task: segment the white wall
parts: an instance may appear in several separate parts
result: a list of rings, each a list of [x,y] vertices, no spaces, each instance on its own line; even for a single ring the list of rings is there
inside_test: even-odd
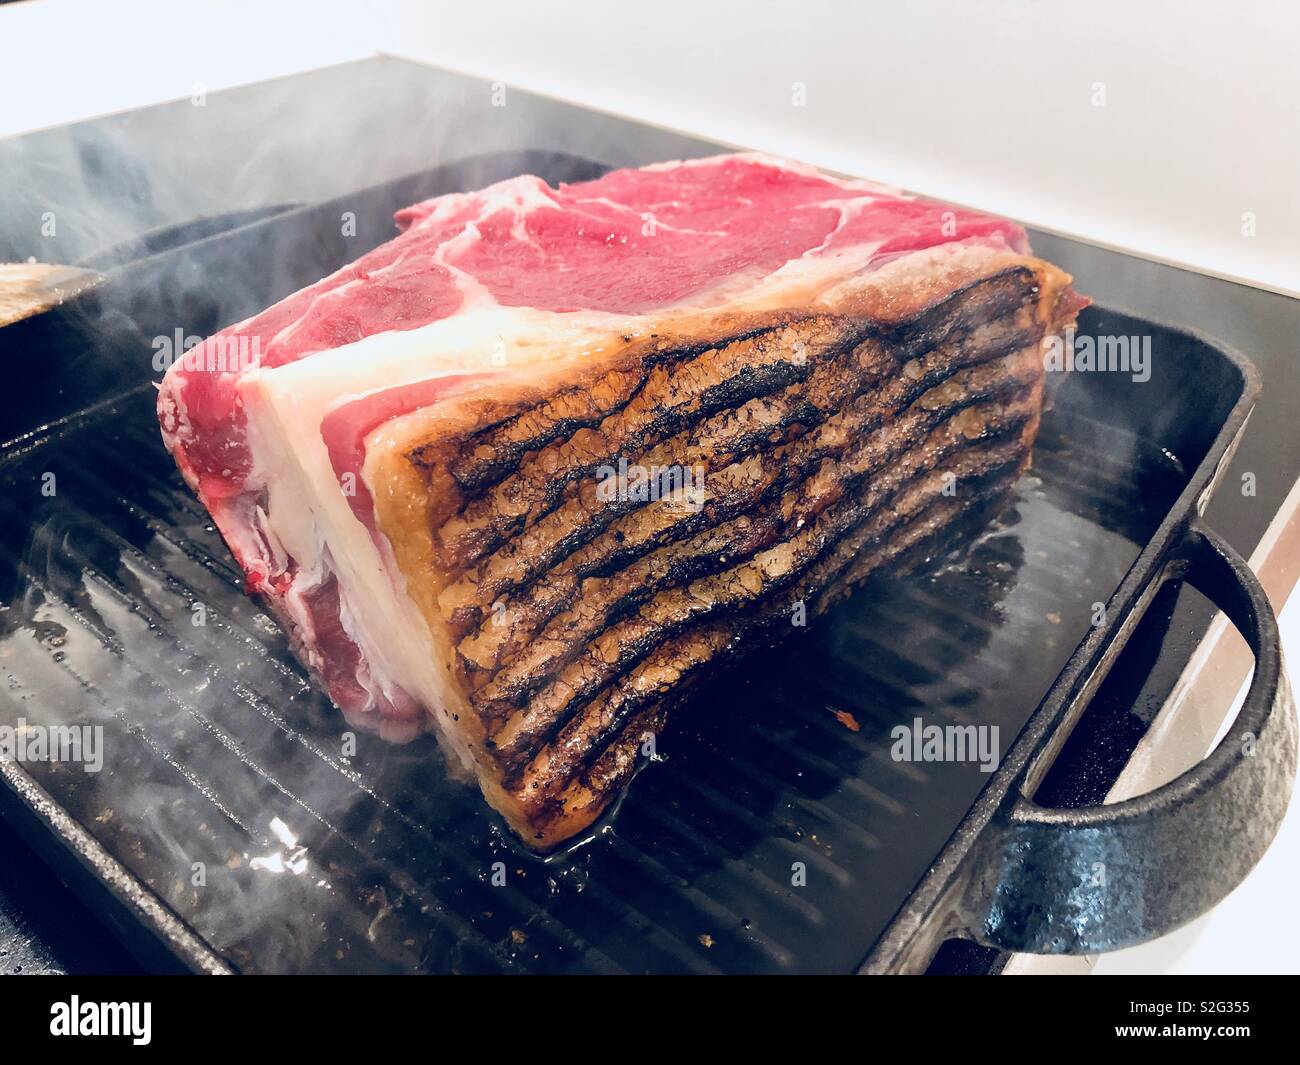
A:
[[[0,135],[186,95],[199,80],[210,90],[387,49],[741,145],[763,148],[1007,214],[1039,226],[1300,294],[1300,5],[1277,0],[1052,3],[1014,0],[874,4],[847,0],[656,0],[652,3],[368,0],[359,3],[232,0],[182,3],[157,0],[38,0],[0,7]],[[1256,236],[1242,236],[1244,213],[1255,215]],[[793,105],[793,84],[806,88],[806,106]],[[1104,86],[1105,106],[1095,106],[1098,82]]]
[[[557,2],[522,6],[462,3],[400,5],[399,49],[437,62],[747,146],[760,147],[1010,215],[1034,224],[1228,276],[1300,293],[1300,4],[1263,2],[1094,0],[1088,3],[1040,3],[1023,0],[873,4],[831,0],[661,1],[644,4]],[[792,105],[792,84],[806,85],[806,107]],[[1246,211],[1256,216],[1256,236],[1241,235]]]

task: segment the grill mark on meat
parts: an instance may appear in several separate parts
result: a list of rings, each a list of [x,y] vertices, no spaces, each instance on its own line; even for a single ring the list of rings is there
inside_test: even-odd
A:
[[[530,818],[539,830],[577,805],[604,807],[635,766],[635,753],[645,731],[658,732],[672,707],[679,704],[704,666],[714,666],[754,646],[755,639],[785,621],[796,602],[816,598],[819,589],[840,588],[851,566],[854,582],[932,537],[965,507],[1005,491],[1022,469],[1025,449],[1014,443],[988,451],[989,461],[972,484],[966,498],[953,500],[923,496],[910,521],[887,521],[897,513],[886,511],[851,535],[801,581],[760,611],[710,623],[662,643],[629,673],[599,694],[524,766],[507,775],[506,783],[529,806]]]
[[[644,384],[648,374],[641,367],[634,370],[611,372],[589,387],[571,389],[549,400],[509,418],[499,425],[482,430],[471,438],[466,449],[449,464],[451,474],[462,489],[470,493],[486,488],[512,472],[522,456],[581,429],[597,425],[608,416],[624,407]],[[422,465],[430,456],[422,448],[412,452],[412,459]]]
[[[582,428],[596,426],[607,417],[622,409],[644,386],[653,367],[694,359],[711,351],[715,345],[707,344],[683,347],[669,347],[648,353],[635,369],[612,372],[593,385],[567,390],[557,397],[477,429],[461,445],[460,451],[449,460],[448,469],[457,483],[469,498],[517,471],[518,459]],[[436,463],[443,456],[416,448],[411,457],[421,465]],[[757,337],[772,327],[768,327],[729,337],[729,345]],[[652,341],[664,343],[666,338],[652,336]]]
[[[810,375],[816,361],[845,341],[854,324],[823,317],[763,332],[755,337],[713,349],[680,365],[652,368],[643,388],[617,413],[596,427],[581,429],[565,440],[525,457],[518,470],[445,522],[436,534],[440,558],[449,568],[463,569],[558,505],[568,485],[621,456],[632,455],[667,438],[704,415],[734,407],[754,397],[779,390]],[[797,361],[792,354],[796,341],[805,344],[807,358]]]
[[[751,402],[740,409],[718,413],[635,459],[643,466],[700,468],[707,482],[737,454],[769,442],[771,437],[795,436],[834,420],[850,399],[867,395],[867,403],[856,406],[857,431],[868,431],[955,371],[995,359],[1041,338],[1043,327],[1033,319],[1032,308],[1022,308],[1009,318],[980,324],[963,342],[946,341],[936,349],[910,358],[898,372],[895,353],[872,341],[861,343],[839,361],[820,367],[810,384],[825,386],[824,398],[809,395],[805,389]],[[593,479],[578,484],[574,495],[443,591],[438,600],[458,636],[474,630],[494,602],[534,581],[640,504],[632,500],[601,500]],[[885,384],[872,389],[883,376]]]
[[[706,478],[707,507],[693,515],[668,500],[648,505],[621,520],[532,585],[458,646],[469,668],[493,672],[523,649],[542,625],[566,610],[528,650],[535,656],[543,647],[574,638],[574,603],[589,612],[612,579],[622,588],[623,602],[606,610],[606,619],[649,592],[651,584],[694,577],[727,560],[747,557],[800,517],[793,507],[779,507],[779,491],[797,483],[825,459],[845,456],[845,469],[856,476],[887,460],[945,418],[981,400],[1015,390],[1036,379],[1041,371],[1036,346],[959,372],[951,379],[959,385],[939,407],[926,403],[926,392],[905,412],[863,443],[864,410],[846,411],[785,446],[747,457]],[[761,500],[764,506],[752,519],[734,520]]]
[[[477,614],[455,616],[471,607],[481,613],[500,595],[527,582],[583,544],[620,515],[638,506],[636,502],[598,499],[593,478],[599,463],[574,473],[587,475],[585,480],[571,485],[561,505],[545,514],[444,592],[439,601],[447,613],[463,624],[479,620]],[[838,401],[846,399],[862,375],[829,363],[814,370],[807,380],[774,396],[756,397],[695,422],[648,453],[621,456],[648,466],[663,457],[664,464],[717,466],[739,448],[753,445],[800,424],[818,419]],[[613,454],[601,457],[612,465]]]
[[[1013,313],[1032,303],[1038,291],[1035,273],[1024,267],[1016,267],[957,290],[943,300],[914,317],[882,333],[892,346],[896,347],[904,360],[965,335],[980,325]]]
[[[986,452],[1010,453],[1023,442],[1017,430],[1026,423],[1039,399],[1034,388],[1019,401],[1005,406],[1002,420],[992,408],[980,417],[977,429],[958,424],[961,414],[946,421],[859,496],[850,491],[872,466],[848,476],[842,471],[824,474],[822,486],[802,488],[790,527],[796,530],[788,539],[727,570],[679,585],[658,589],[635,613],[598,632],[603,621],[593,609],[576,624],[561,628],[551,646],[540,640],[529,645],[529,657],[506,669],[473,699],[481,717],[509,718],[491,739],[498,755],[507,766],[515,766],[547,734],[617,676],[634,665],[667,636],[706,617],[753,603],[790,583],[879,507],[886,517],[915,510],[916,500],[939,494],[946,482],[946,472],[968,473],[967,466],[978,466]],[[971,444],[970,435],[1010,443]],[[936,468],[955,455],[947,469]],[[526,697],[526,708],[514,712]],[[579,608],[588,606],[585,594]]]
[[[442,562],[453,570],[466,568],[509,536],[557,505],[567,485],[618,455],[629,456],[665,438],[700,416],[731,407],[805,379],[818,361],[874,334],[888,337],[888,350],[901,360],[942,344],[988,320],[1011,312],[1030,303],[1035,292],[1031,270],[1016,268],[966,287],[914,319],[883,335],[862,323],[820,316],[735,338],[726,344],[655,364],[634,397],[598,426],[581,430],[526,457],[517,470],[443,524],[437,535]],[[417,448],[411,459],[418,464],[425,460]],[[492,453],[479,460],[495,464]],[[797,344],[802,342],[801,357],[795,357]]]

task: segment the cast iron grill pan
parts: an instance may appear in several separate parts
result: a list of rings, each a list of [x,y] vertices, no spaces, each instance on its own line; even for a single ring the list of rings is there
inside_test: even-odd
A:
[[[119,904],[122,933],[157,965],[159,944],[188,968],[265,972],[709,972],[854,971],[880,944],[990,783],[1008,775],[967,763],[905,763],[890,758],[893,728],[914,723],[997,725],[1004,755],[1094,627],[1095,604],[1106,603],[1180,506],[1192,514],[1188,489],[1221,460],[1233,434],[1223,434],[1247,386],[1236,364],[1188,336],[1101,310],[1086,313],[1080,329],[1142,329],[1154,335],[1155,376],[1143,385],[1108,374],[1066,378],[1044,423],[1032,466],[997,519],[972,542],[907,579],[877,578],[802,635],[701,690],[658,740],[658,762],[640,774],[595,839],[543,862],[519,849],[472,787],[450,780],[432,738],[401,747],[355,735],[295,665],[280,631],[241,590],[237,570],[202,508],[182,483],[157,434],[147,334],[168,335],[191,286],[181,282],[151,321],[137,303],[129,330],[103,330],[105,297],[89,312],[70,307],[37,326],[49,347],[34,379],[59,382],[60,419],[11,405],[0,484],[0,723],[91,724],[104,728],[105,770],[39,763],[4,768],[26,811],[50,801],[31,831]],[[160,276],[201,277],[205,263],[246,261],[249,248],[326,248],[301,267],[310,280],[360,252],[330,243],[340,203],[286,212],[119,271],[112,284],[152,288]],[[410,180],[349,198],[377,242],[392,208],[413,199]],[[595,169],[579,160],[536,153],[487,167],[569,181]],[[98,405],[57,364],[83,365],[89,354],[128,390]],[[421,194],[484,183],[483,161],[422,179]],[[1174,354],[1223,386],[1197,401],[1172,359]],[[203,333],[241,314],[205,298],[190,329]],[[278,275],[263,303],[304,282]]]

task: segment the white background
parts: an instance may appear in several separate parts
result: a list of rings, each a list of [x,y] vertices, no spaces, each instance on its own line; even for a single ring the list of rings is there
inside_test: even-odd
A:
[[[1282,0],[1051,3],[1022,0],[880,3],[832,0],[654,0],[650,3],[367,0],[353,4],[233,0],[181,3],[152,0],[33,0],[0,11],[0,135],[191,94],[196,81],[211,90],[384,50],[410,56],[741,145],[773,151],[1013,216],[1021,221],[1293,293],[1300,290],[1300,7]],[[1242,215],[1255,217],[1256,236],[1242,236]],[[794,107],[794,84],[804,85],[806,106]]]
[[[190,95],[197,83],[210,91],[387,50],[736,144],[773,151],[1016,217],[1024,222],[1276,290],[1300,294],[1300,5],[1280,2],[1146,2],[1099,0],[1081,4],[1001,0],[877,4],[824,0],[657,0],[653,3],[426,3],[372,0],[357,4],[38,0],[0,7],[0,136]],[[1300,874],[1300,816],[1293,810],[1284,834],[1247,883],[1207,918],[1156,944],[1103,960],[1098,970],[1204,972],[1300,968],[1294,889]],[[1300,663],[1300,609],[1294,599],[1283,619],[1290,661]],[[1255,236],[1242,233],[1246,214],[1254,218]]]

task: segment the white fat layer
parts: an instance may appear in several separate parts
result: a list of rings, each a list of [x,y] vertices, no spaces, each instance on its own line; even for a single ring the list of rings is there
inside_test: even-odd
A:
[[[285,607],[312,634],[304,596],[333,572],[338,582],[341,623],[360,648],[369,669],[369,685],[394,700],[396,686],[431,709],[446,706],[451,696],[438,670],[434,669],[432,644],[423,618],[415,605],[394,582],[401,579],[385,563],[367,529],[356,519],[335,476],[318,429],[326,407],[335,394],[322,377],[311,387],[284,387],[273,372],[254,371],[245,376],[240,388],[248,418],[249,444],[267,488],[267,533],[274,550],[283,550],[298,563],[300,576],[283,599]]]
[[[405,592],[401,576],[354,513],[339,484],[320,433],[323,417],[340,403],[378,391],[458,373],[502,370],[555,352],[578,356],[606,332],[593,327],[592,316],[584,315],[583,325],[546,312],[496,308],[473,311],[412,331],[382,333],[280,368],[250,370],[239,384],[248,420],[248,442],[255,466],[251,481],[267,486],[266,530],[272,551],[295,558],[303,577],[300,592],[305,592],[333,572],[337,578],[344,628],[363,651],[372,684],[389,696],[397,686],[424,705],[441,727],[444,713],[460,709],[446,663],[440,662],[423,616]],[[301,594],[285,596],[286,609],[311,632]],[[469,769],[472,758],[453,729],[438,728]]]

